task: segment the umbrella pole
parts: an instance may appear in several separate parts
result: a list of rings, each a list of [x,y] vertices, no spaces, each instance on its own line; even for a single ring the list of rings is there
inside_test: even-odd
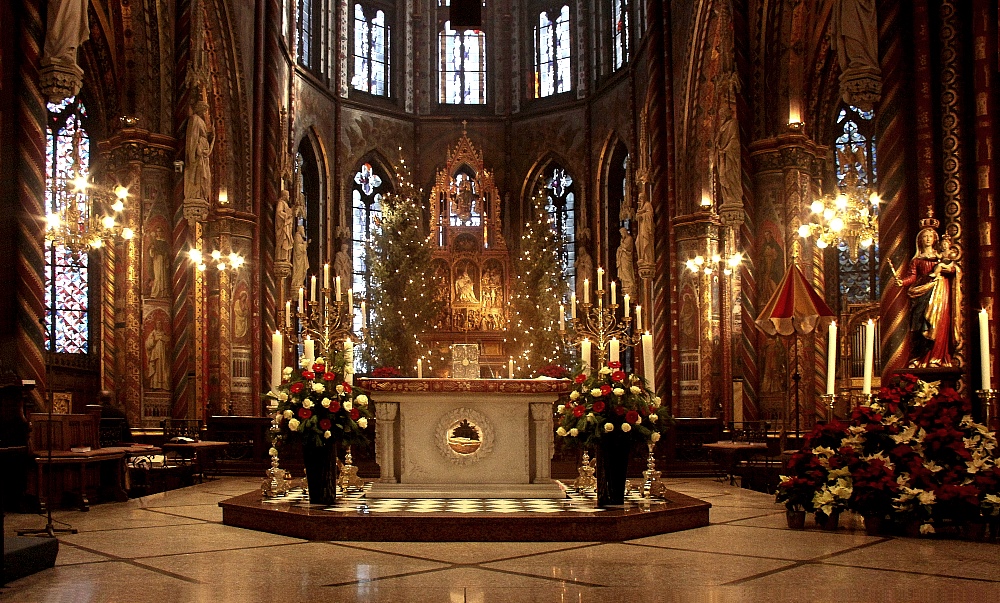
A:
[[[795,370],[793,374],[795,405],[795,417],[796,437],[797,445],[800,445],[800,398],[799,385],[801,377],[799,370],[799,364],[797,340],[797,333],[795,333],[793,341],[794,343],[793,348],[794,352]]]

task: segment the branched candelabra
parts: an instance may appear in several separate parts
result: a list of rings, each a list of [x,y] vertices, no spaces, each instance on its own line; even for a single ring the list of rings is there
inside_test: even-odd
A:
[[[614,361],[621,347],[635,347],[641,343],[641,306],[636,306],[636,327],[633,332],[630,297],[627,293],[623,298],[623,314],[618,317],[617,283],[610,282],[610,303],[605,304],[605,291],[603,287],[604,269],[598,268],[597,272],[596,305],[590,302],[589,278],[584,280],[584,298],[578,314],[576,293],[572,294],[570,326],[573,333],[567,333],[564,316],[564,307],[560,304],[560,334],[565,342],[581,348],[581,354],[585,361],[589,362],[591,344],[596,344],[598,365],[603,367],[609,353]]]
[[[317,277],[311,277],[310,300],[305,302],[305,288],[299,288],[298,303],[294,316],[298,323],[294,321],[290,301],[286,302],[284,323],[281,329],[287,346],[293,354],[299,344],[303,344],[305,355],[309,357],[317,343],[322,353],[329,355],[337,341],[350,341],[352,345],[346,346],[345,351],[352,350],[354,341],[359,339],[354,331],[353,289],[348,289],[346,293],[346,301],[341,289],[341,279],[337,276],[335,288],[331,289],[329,281],[329,267],[324,265],[324,286],[319,290],[320,298],[316,295]],[[346,358],[345,372],[353,371],[351,364],[352,358]],[[367,327],[362,327],[362,338],[367,335]]]

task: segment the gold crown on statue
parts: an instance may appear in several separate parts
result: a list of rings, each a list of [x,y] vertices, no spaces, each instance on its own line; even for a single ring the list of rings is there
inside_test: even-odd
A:
[[[921,229],[930,228],[936,230],[940,225],[940,221],[933,217],[933,210],[929,208],[927,211],[927,217],[920,220],[919,224],[920,224]]]

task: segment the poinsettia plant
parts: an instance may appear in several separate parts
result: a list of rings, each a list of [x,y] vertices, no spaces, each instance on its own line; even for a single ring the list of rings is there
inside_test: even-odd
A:
[[[585,372],[578,373],[574,378],[574,386],[568,397],[557,407],[556,414],[558,425],[556,432],[566,443],[592,447],[604,436],[624,434],[631,439],[655,443],[670,424],[670,417],[660,405],[660,398],[651,393],[640,377],[622,371],[620,362],[614,361],[589,374]]]
[[[279,437],[284,440],[299,439],[306,445],[321,446],[330,441],[340,441],[347,445],[360,444],[368,441],[366,431],[375,423],[367,394],[344,380],[344,361],[342,352],[333,358],[330,364],[323,358],[310,359],[303,357],[297,370],[285,366],[282,376],[282,382],[276,391],[268,392],[265,396],[277,400],[277,409],[274,419],[279,428]]]

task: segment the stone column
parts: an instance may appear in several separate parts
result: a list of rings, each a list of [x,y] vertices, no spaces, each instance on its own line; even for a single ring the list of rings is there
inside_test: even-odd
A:
[[[554,454],[554,440],[552,434],[552,402],[530,403],[531,425],[531,432],[529,442],[532,460],[530,464],[531,478],[531,483],[549,483],[551,476],[551,461]]]
[[[380,483],[399,483],[400,462],[398,446],[399,430],[398,418],[399,412],[399,402],[374,402],[376,418],[376,459],[381,471]]]

